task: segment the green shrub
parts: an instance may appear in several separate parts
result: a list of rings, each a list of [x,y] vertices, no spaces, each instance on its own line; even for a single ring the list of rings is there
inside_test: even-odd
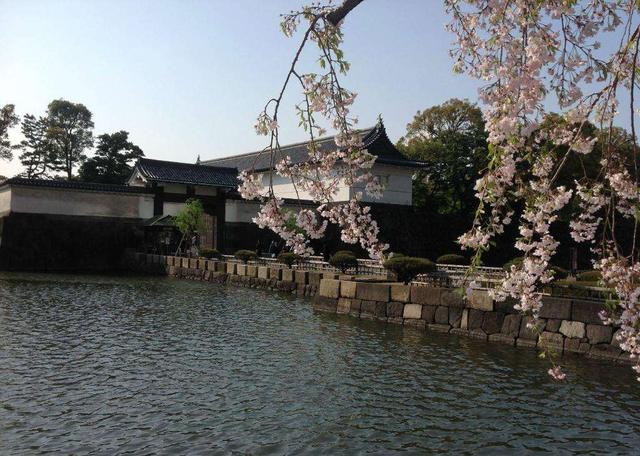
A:
[[[460,265],[468,265],[468,260],[464,256],[457,254],[444,254],[437,258],[436,262],[437,264]]]
[[[302,257],[292,252],[282,252],[284,253],[280,253],[277,257],[277,260],[281,263],[282,263],[289,267],[298,262],[302,259]]]
[[[600,271],[594,270],[588,270],[590,271],[585,271],[578,274],[577,275],[577,281],[588,282],[596,282],[601,280],[602,278]]]
[[[503,265],[503,269],[506,271],[510,270],[512,265],[518,266],[522,265],[523,261],[523,257],[516,257]]]
[[[247,250],[239,250],[235,252],[234,256],[238,259],[245,263],[248,261],[257,257],[257,255],[255,251]]]
[[[216,258],[220,258],[221,254],[220,253],[217,249],[209,248],[203,248],[201,249],[200,250],[200,255],[205,258],[209,259]]]
[[[395,273],[399,281],[401,281],[407,284],[420,274],[431,272],[435,270],[436,266],[432,261],[423,258],[400,256],[395,256],[384,262],[384,267],[389,270]]]
[[[329,259],[329,264],[334,267],[340,270],[343,274],[347,272],[348,269],[355,268],[357,269],[358,265],[357,259],[353,252],[347,251],[339,251],[332,255]]]

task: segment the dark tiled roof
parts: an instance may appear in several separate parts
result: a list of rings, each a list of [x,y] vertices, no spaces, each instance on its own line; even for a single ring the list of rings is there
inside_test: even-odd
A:
[[[414,167],[422,167],[423,163],[406,159],[396,148],[387,136],[383,123],[379,121],[377,125],[371,128],[357,131],[362,136],[363,148],[378,157],[376,162],[395,165]],[[223,166],[236,168],[240,170],[246,169],[265,170],[271,168],[271,158],[269,152],[258,151],[249,153],[204,161],[203,164],[211,166]],[[280,147],[280,152],[282,156],[277,159],[289,156],[294,164],[307,161],[309,157],[307,147],[308,142],[302,142]],[[317,148],[322,152],[328,152],[336,148],[333,136],[316,140]]]
[[[52,188],[73,189],[106,192],[133,193],[151,193],[153,190],[143,187],[136,187],[124,185],[94,183],[88,182],[61,180],[34,179],[18,178],[11,178],[0,182],[0,186],[11,185]]]
[[[140,158],[134,167],[146,178],[151,181],[221,187],[235,188],[238,184],[237,179],[237,171],[234,167],[226,168],[228,167],[209,166]]]

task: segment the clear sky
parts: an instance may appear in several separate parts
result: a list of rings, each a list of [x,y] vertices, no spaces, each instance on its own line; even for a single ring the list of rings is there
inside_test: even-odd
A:
[[[43,114],[49,102],[57,97],[84,104],[93,112],[96,135],[123,129],[130,132],[130,137],[150,158],[194,162],[199,154],[203,160],[263,148],[265,139],[256,135],[252,126],[265,101],[278,92],[300,37],[288,39],[280,32],[278,15],[306,4],[309,0],[107,0],[0,0],[0,104],[14,103],[19,114]],[[476,99],[477,82],[452,73],[448,51],[452,38],[443,28],[447,20],[440,0],[365,0],[347,19],[344,27],[346,56],[353,66],[345,85],[359,93],[354,109],[362,126],[371,126],[381,113],[392,141],[398,140],[416,111],[454,97]],[[306,139],[290,114],[281,121],[283,143]],[[0,162],[0,174],[11,176],[21,170],[16,158],[12,163]],[[300,93],[295,89],[286,106],[291,114]],[[302,71],[312,71],[313,47]],[[19,140],[17,128],[12,137]]]

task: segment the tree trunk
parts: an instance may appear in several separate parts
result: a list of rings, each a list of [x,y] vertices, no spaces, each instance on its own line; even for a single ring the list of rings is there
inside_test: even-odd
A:
[[[347,15],[352,10],[364,0],[344,0],[343,4],[327,14],[326,19],[336,27]]]

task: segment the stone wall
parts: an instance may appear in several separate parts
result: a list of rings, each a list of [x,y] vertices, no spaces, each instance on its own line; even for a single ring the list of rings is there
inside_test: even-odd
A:
[[[189,258],[137,253],[129,253],[127,260],[130,269],[137,272],[165,275],[181,278],[220,283],[228,283],[238,286],[269,289],[294,293],[303,296],[315,296],[322,280],[327,279],[336,279],[338,275],[330,272],[308,271],[288,268],[281,265],[273,266],[266,266],[251,263],[247,264],[200,258]]]
[[[414,327],[423,330],[459,335],[526,348],[540,348],[543,344],[559,354],[572,353],[624,363],[629,363],[628,354],[621,351],[615,337],[616,328],[603,325],[598,315],[605,305],[602,301],[550,297],[545,297],[537,333],[526,327],[530,317],[524,317],[513,308],[513,302],[495,302],[486,290],[474,290],[468,301],[454,289],[412,285],[358,282],[342,280],[322,279],[314,304],[316,310]]]

